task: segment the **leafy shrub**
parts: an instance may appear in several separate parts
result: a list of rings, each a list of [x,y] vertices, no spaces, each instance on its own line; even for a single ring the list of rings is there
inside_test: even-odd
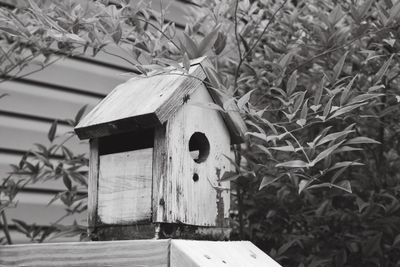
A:
[[[58,45],[57,53],[69,56],[92,51],[94,55],[100,51],[107,53],[107,45],[113,43],[131,51],[130,61],[138,73],[146,75],[159,74],[161,67],[170,66],[185,71],[191,58],[208,55],[215,67],[207,69],[210,85],[226,99],[221,107],[211,105],[207,107],[228,112],[234,103],[245,117],[249,128],[245,144],[236,148],[236,173],[225,173],[223,179],[232,180],[235,186],[233,194],[235,204],[232,214],[236,238],[250,239],[285,266],[393,266],[399,263],[399,134],[399,48],[398,35],[400,11],[400,3],[389,0],[329,1],[236,1],[208,1],[205,15],[185,26],[184,33],[179,33],[174,24],[164,20],[164,12],[158,13],[146,6],[127,1],[87,2],[85,7],[71,2],[54,3],[48,8],[32,3],[27,12],[1,12],[3,38],[1,42],[13,58],[3,69],[3,75],[19,75],[14,71],[41,54],[44,65],[52,63],[54,44]]]

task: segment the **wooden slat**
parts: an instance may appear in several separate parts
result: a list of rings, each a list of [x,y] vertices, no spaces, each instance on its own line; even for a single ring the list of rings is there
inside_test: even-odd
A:
[[[87,110],[92,109],[100,100],[100,98],[75,94],[77,93],[61,91],[50,87],[49,88],[18,82],[5,82],[0,84],[0,94],[7,94],[9,95],[0,102],[0,110],[48,118],[55,119],[73,119],[80,108],[87,104],[88,106]]]
[[[89,233],[94,230],[95,222],[97,215],[98,188],[98,184],[99,162],[99,149],[98,145],[99,145],[98,139],[92,139],[90,142],[89,166],[88,187],[88,219]]]
[[[53,244],[20,245],[10,246],[5,246],[0,248],[0,265],[9,266],[24,266],[28,267],[33,266],[49,267],[70,266],[116,266],[120,267],[127,266],[140,266],[167,267],[169,258],[169,240],[137,240],[135,241],[119,241],[97,242],[77,242]]]
[[[165,213],[165,199],[163,198],[163,194],[164,188],[167,184],[167,167],[168,163],[167,152],[166,126],[165,124],[155,129],[154,145],[153,160],[153,169],[152,200],[152,216],[153,222],[161,222],[166,220]]]
[[[143,221],[150,221],[151,213],[151,200],[152,168],[153,148],[143,149],[100,156],[99,169],[98,200],[98,216],[102,223],[109,224],[126,224]]]
[[[224,242],[202,241],[180,240],[171,240],[171,251],[170,266],[201,267],[205,266],[210,267],[244,267],[282,267],[280,265],[249,241]]]
[[[124,82],[130,78],[129,76],[124,76],[122,71],[78,60],[66,58],[63,58],[42,70],[26,76],[25,79],[53,84],[59,86],[68,87],[90,92],[105,94],[109,93],[116,86]],[[29,64],[18,76],[24,75],[33,71],[41,68],[40,66],[33,64]]]
[[[9,116],[4,116],[0,115],[0,148],[19,150],[27,150],[33,148],[35,142],[46,145],[50,143],[47,138],[47,133],[51,126],[51,123],[11,117]],[[79,141],[76,137],[72,137],[66,144],[71,150],[77,153],[88,153],[88,149],[87,142]],[[61,135],[72,130],[73,128],[62,125],[58,125],[57,135]]]

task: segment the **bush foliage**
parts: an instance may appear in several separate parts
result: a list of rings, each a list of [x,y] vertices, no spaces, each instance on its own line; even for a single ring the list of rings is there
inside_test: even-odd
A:
[[[373,1],[369,0],[250,1],[205,0],[201,14],[180,31],[173,22],[165,20],[165,11],[158,12],[143,3],[124,1],[97,1],[78,4],[73,1],[64,1],[48,4],[44,1],[30,2],[29,6],[14,10],[0,10],[2,80],[21,76],[26,65],[34,61],[42,69],[63,56],[95,55],[100,52],[110,54],[109,47],[116,45],[130,56],[125,58],[136,72],[131,75],[162,75],[162,67],[168,66],[187,72],[190,59],[207,55],[215,66],[206,70],[211,86],[226,99],[222,106],[211,105],[207,106],[227,113],[233,103],[239,108],[248,125],[245,144],[236,147],[236,172],[224,173],[223,179],[232,181],[234,204],[232,212],[234,238],[251,240],[284,266],[393,266],[400,264],[399,169],[400,124],[399,119],[399,50],[400,2],[392,0]],[[31,157],[24,158],[14,171],[28,168],[42,174],[34,179],[63,178],[67,189],[61,199],[76,211],[84,207],[79,197],[68,202],[68,196],[75,196],[73,183],[85,183],[78,171],[84,159],[63,148],[64,162],[56,164],[47,160],[56,148],[41,147],[33,154],[37,164],[30,163]],[[63,231],[79,232],[80,227],[76,225]],[[75,167],[75,159],[81,162]],[[15,184],[11,177],[7,182]]]

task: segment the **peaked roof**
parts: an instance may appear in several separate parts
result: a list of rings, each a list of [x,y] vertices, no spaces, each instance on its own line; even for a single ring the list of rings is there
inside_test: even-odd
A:
[[[183,104],[185,96],[192,93],[195,90],[207,79],[205,68],[210,67],[210,62],[204,57],[191,61],[191,66],[189,70],[189,76],[178,71],[173,71],[159,75],[135,77],[118,86],[108,95],[92,110],[83,118],[75,128],[75,131],[80,139],[96,138],[124,132],[133,131],[161,125],[167,121]],[[221,112],[227,127],[230,133],[232,143],[239,143],[243,142],[243,137],[246,130],[246,126],[239,113],[234,111],[228,112]],[[215,103],[220,104],[224,102],[220,94],[217,94],[215,90],[209,89],[209,92]],[[231,110],[237,109],[236,104]]]

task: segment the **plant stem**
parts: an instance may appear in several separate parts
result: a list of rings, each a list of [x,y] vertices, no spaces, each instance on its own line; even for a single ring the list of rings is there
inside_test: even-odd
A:
[[[3,227],[4,225],[3,231],[5,235],[7,242],[9,245],[13,244],[12,241],[9,230],[8,225],[8,224],[6,216],[4,209],[1,213],[2,220],[3,222]]]

